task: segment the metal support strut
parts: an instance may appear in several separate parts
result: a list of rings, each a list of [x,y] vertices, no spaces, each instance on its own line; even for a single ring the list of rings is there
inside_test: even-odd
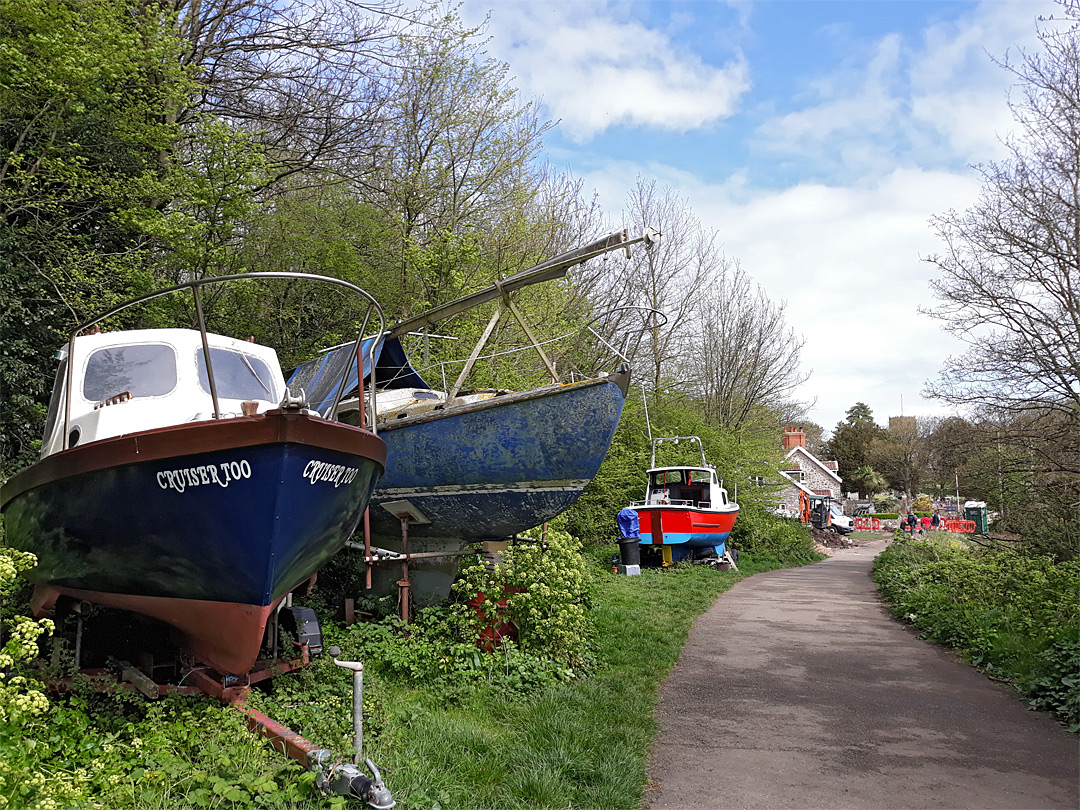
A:
[[[402,579],[396,583],[398,587],[402,622],[406,624],[409,622],[410,614],[409,608],[411,583],[409,577],[408,529],[410,517],[404,513],[400,515],[402,539]]]

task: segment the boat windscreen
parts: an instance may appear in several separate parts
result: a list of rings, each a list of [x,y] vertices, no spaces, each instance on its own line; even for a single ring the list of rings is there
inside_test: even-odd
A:
[[[211,363],[218,396],[225,399],[258,400],[278,402],[281,396],[276,390],[273,373],[267,364],[261,358],[241,352],[211,346]],[[197,363],[200,386],[204,392],[210,393],[204,351],[201,347],[197,352]]]
[[[682,470],[668,470],[659,472],[653,474],[653,486],[664,486],[670,484],[678,484],[684,481]]]
[[[83,398],[93,402],[101,401],[125,392],[133,398],[167,395],[175,388],[177,380],[175,351],[171,346],[163,344],[138,344],[102,348],[92,353],[88,358],[82,386]]]

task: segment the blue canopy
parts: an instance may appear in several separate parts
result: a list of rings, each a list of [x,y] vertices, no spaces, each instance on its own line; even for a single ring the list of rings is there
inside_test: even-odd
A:
[[[619,510],[616,519],[621,535],[623,539],[640,539],[640,533],[639,518],[636,511],[628,507]]]
[[[324,416],[328,415],[347,367],[348,371],[341,399],[358,394],[359,385],[353,344],[346,344],[324,352],[321,356],[296,367],[288,381],[289,388],[304,389],[312,409]],[[379,336],[364,340],[361,349],[364,360],[364,376],[369,386],[372,374],[368,354],[375,340],[375,383],[378,388],[430,388],[411,366],[398,339]]]

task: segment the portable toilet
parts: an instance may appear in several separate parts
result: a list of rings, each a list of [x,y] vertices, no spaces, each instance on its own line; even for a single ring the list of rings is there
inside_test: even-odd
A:
[[[987,506],[985,502],[981,501],[966,501],[964,504],[964,519],[975,522],[975,533],[980,534],[988,534],[988,525]]]

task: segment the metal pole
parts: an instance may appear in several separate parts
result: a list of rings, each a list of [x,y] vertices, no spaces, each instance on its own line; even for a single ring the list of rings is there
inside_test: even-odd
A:
[[[211,362],[210,351],[201,300],[200,287],[192,287],[192,291],[196,309],[207,372],[208,381],[213,402],[215,420],[220,418],[219,400]]]
[[[363,662],[357,662],[353,671],[353,722],[355,753],[353,761],[357,765],[362,761],[363,737]]]
[[[647,396],[644,383],[641,384],[643,395],[643,400],[647,424],[648,436],[651,447],[652,441],[651,424],[648,411],[647,400]]]
[[[411,583],[409,579],[408,533],[409,517],[401,514],[402,548],[403,553],[402,564],[402,579],[398,581],[401,617],[402,622],[406,624],[409,622],[409,604]]]
[[[370,531],[370,506],[364,510],[363,520],[364,542],[364,551],[366,564],[365,583],[365,589],[370,590],[372,586],[372,570],[371,554]]]

